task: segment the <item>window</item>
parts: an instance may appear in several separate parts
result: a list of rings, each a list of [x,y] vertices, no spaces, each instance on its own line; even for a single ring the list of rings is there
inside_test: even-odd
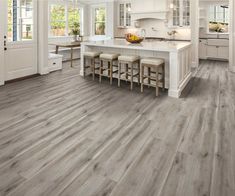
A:
[[[49,29],[49,35],[53,37],[54,36],[67,36],[71,34],[72,29],[76,22],[76,26],[78,24],[80,31],[81,29],[81,9],[78,8],[78,5],[66,4],[54,4],[49,6],[49,20],[50,18],[49,24],[50,28]]]
[[[229,10],[228,6],[222,5],[211,5],[213,6],[209,6],[209,32],[214,33],[228,33],[229,17]]]
[[[32,40],[33,38],[33,0],[8,0],[8,41],[17,41]]]
[[[95,35],[105,35],[106,21],[106,9],[102,7],[98,7],[94,9],[95,14],[94,15],[95,19],[94,20],[94,30]]]
[[[50,10],[50,35],[55,36],[65,36],[66,34],[66,21],[65,10],[65,6],[63,5],[51,5]]]

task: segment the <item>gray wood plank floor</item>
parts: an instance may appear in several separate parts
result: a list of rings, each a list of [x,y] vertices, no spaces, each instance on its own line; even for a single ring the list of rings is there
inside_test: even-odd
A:
[[[101,85],[97,81],[93,82],[91,78],[83,79],[78,75],[79,70],[75,68],[71,69],[66,64],[63,70],[46,76],[42,76],[8,84],[0,88],[0,195],[29,196],[55,196],[59,195],[64,196],[235,196],[235,74],[227,72],[227,62],[202,61],[200,68],[190,84],[192,89],[185,92],[183,98],[179,99],[168,98],[166,91],[156,98],[154,89],[147,89],[143,95],[136,84],[134,92],[129,92],[129,85],[124,82],[121,88],[117,88],[116,81],[111,87],[106,80]]]

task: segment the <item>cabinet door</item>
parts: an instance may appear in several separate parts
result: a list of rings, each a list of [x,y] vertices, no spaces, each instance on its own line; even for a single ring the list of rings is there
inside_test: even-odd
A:
[[[218,49],[218,58],[229,60],[229,47],[225,46],[219,46]]]
[[[172,26],[175,27],[186,27],[190,26],[190,0],[173,0],[172,17]]]
[[[218,50],[217,46],[212,46],[208,45],[207,48],[207,54],[208,58],[218,58]]]
[[[180,0],[173,0],[173,6],[174,4],[173,9],[173,26],[180,26]]]
[[[200,40],[199,47],[199,58],[202,59],[206,59],[207,57],[207,41],[205,40]]]
[[[130,14],[131,10],[131,3],[126,3],[126,7],[125,5],[126,9],[125,8],[126,11],[125,16],[126,14],[126,19],[125,26],[129,27],[130,25],[131,27],[131,12]]]
[[[125,4],[119,4],[119,26],[124,27],[125,25]]]
[[[183,4],[182,11],[183,9],[182,24],[184,26],[190,26],[190,0],[183,0]]]

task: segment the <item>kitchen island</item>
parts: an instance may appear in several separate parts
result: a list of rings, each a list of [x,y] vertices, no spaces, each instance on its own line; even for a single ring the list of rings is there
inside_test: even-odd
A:
[[[146,57],[154,57],[161,58],[165,59],[165,65],[166,69],[165,82],[166,85],[165,88],[168,88],[168,94],[170,97],[179,98],[183,90],[191,78],[192,75],[191,70],[191,42],[184,42],[162,41],[155,41],[151,42],[145,41],[140,44],[131,44],[124,40],[112,39],[113,40],[85,42],[81,44],[81,64],[80,75],[83,76],[84,64],[83,53],[87,51],[95,51],[100,52],[115,53],[129,55],[139,55],[141,58]]]

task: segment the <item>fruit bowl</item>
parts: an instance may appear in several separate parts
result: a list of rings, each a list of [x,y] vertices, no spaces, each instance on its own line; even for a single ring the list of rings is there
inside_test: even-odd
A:
[[[128,41],[128,42],[133,44],[137,44],[141,43],[144,39],[143,37],[140,37],[136,35],[132,34],[126,34],[125,39],[126,37],[126,41]]]

